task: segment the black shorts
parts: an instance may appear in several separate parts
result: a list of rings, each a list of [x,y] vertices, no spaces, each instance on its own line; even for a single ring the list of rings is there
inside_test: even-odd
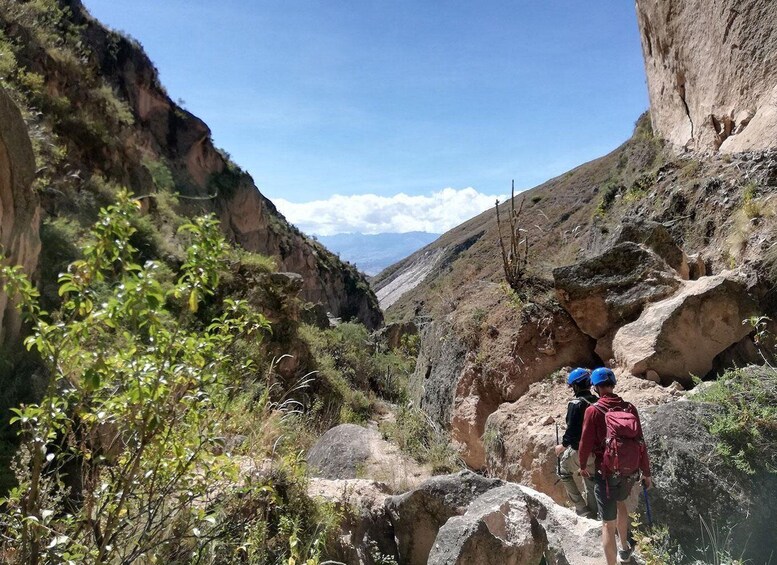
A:
[[[610,477],[606,480],[598,475],[595,478],[595,496],[600,517],[603,521],[611,521],[616,519],[617,515],[617,502],[625,501],[628,497],[632,488],[636,481],[637,475],[626,477],[615,476]]]

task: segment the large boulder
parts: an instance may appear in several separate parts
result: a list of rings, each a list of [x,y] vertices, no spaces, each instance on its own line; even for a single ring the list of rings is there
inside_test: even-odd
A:
[[[643,427],[650,455],[655,488],[649,492],[653,520],[668,527],[670,536],[684,548],[686,554],[694,554],[712,544],[708,532],[717,532],[719,549],[729,549],[734,556],[741,556],[753,563],[768,563],[773,552],[774,527],[777,520],[777,499],[774,495],[777,484],[777,476],[765,469],[757,470],[755,474],[748,474],[737,469],[731,462],[732,456],[725,458],[716,450],[717,439],[707,430],[722,408],[714,405],[690,401],[671,403],[641,411]]]
[[[386,506],[390,514],[393,525],[401,563],[409,565],[425,565],[431,549],[439,530],[451,517],[464,514],[472,501],[487,491],[503,485],[502,480],[490,479],[468,471],[463,471],[457,474],[435,477],[425,482],[413,491],[386,499]]]
[[[397,559],[397,553],[393,530],[385,504],[390,491],[387,485],[378,482],[360,479],[338,480],[314,479],[309,482],[308,493],[311,497],[321,499],[334,505],[341,517],[338,535],[333,549],[327,553],[327,557],[351,564],[377,565],[387,558]]]
[[[515,484],[508,484],[488,491],[472,502],[465,514],[450,519],[440,530],[436,538],[428,559],[429,565],[479,565],[485,563],[516,565],[544,562],[553,565],[594,565],[602,562],[603,554],[598,538],[602,526],[599,522],[579,517],[570,510],[557,505],[545,495]]]
[[[377,430],[352,424],[342,424],[327,431],[308,452],[307,460],[310,470],[311,476],[326,479],[354,479],[359,478],[375,480],[388,484],[394,491],[401,491],[415,486],[430,476],[429,472],[409,457],[399,451],[398,447],[384,440]]]
[[[766,149],[777,145],[777,8],[774,0],[682,0],[638,0],[636,4],[650,97],[650,110],[654,131],[674,144],[701,150],[719,150],[731,153]]]
[[[35,158],[26,125],[18,108],[4,90],[0,87],[0,245],[8,263],[14,265],[20,265],[28,276],[35,276],[41,244],[39,233],[40,223],[40,209],[38,195],[32,188],[35,172]],[[22,322],[20,315],[4,293],[0,292],[0,345],[14,346],[19,339]]]
[[[686,282],[681,291],[673,297],[651,305],[644,310],[638,319],[618,330],[613,341],[613,351],[616,363],[635,375],[645,376],[649,370],[655,372],[664,384],[677,381],[686,386],[692,384],[692,376],[705,376],[713,367],[713,362],[716,356],[748,335],[752,328],[742,322],[757,312],[757,305],[748,292],[746,284],[729,271],[721,274]]]
[[[616,245],[598,256],[573,265],[554,269],[553,274],[558,299],[584,333],[596,339],[604,338],[611,332],[622,325],[636,319],[647,304],[658,301],[671,295],[681,286],[681,280],[677,272],[652,250],[635,242],[624,242]]]
[[[618,230],[614,239],[615,243],[632,242],[644,245],[652,250],[680,275],[680,277],[687,280],[690,276],[689,258],[678,244],[666,226],[657,222],[640,218],[626,218]]]

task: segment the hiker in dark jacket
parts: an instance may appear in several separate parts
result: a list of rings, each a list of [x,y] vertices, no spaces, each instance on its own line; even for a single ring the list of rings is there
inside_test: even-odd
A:
[[[583,368],[577,368],[569,373],[567,381],[575,396],[567,405],[566,428],[561,444],[555,447],[556,456],[560,458],[560,471],[559,476],[570,500],[574,505],[578,515],[592,518],[596,518],[597,506],[594,491],[594,481],[591,477],[583,479],[583,493],[579,487],[574,477],[579,471],[578,445],[582,432],[584,415],[587,408],[599,399],[590,392],[590,371]],[[591,461],[589,471],[593,472],[593,461]]]
[[[647,489],[652,484],[649,460],[643,437],[641,424],[636,408],[613,392],[616,381],[614,373],[605,367],[592,371],[591,379],[594,389],[600,397],[597,403],[587,408],[584,418],[583,429],[578,451],[582,476],[591,476],[587,468],[590,455],[595,455],[595,492],[599,513],[603,521],[602,536],[603,546],[608,565],[619,563],[630,562],[633,549],[628,542],[629,515],[625,502],[640,474]],[[616,531],[620,545],[616,546]]]

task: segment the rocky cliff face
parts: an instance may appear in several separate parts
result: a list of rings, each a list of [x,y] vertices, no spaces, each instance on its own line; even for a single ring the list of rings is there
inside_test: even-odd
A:
[[[771,0],[688,0],[681,2],[670,0],[637,0],[637,9],[649,89],[653,126],[658,133],[676,145],[698,150],[719,150],[725,152],[737,152],[766,149],[777,145],[777,5]]]
[[[232,164],[225,155],[214,147],[209,128],[203,121],[180,107],[171,100],[160,83],[156,69],[139,44],[107,29],[91,17],[79,0],[62,0],[69,10],[68,17],[77,29],[91,65],[96,66],[96,74],[114,89],[119,98],[126,103],[134,118],[134,124],[113,135],[120,140],[114,148],[101,148],[100,152],[82,151],[78,157],[88,168],[99,171],[142,194],[154,191],[154,183],[144,162],[159,160],[167,164],[172,174],[182,210],[186,215],[212,212],[218,216],[227,235],[236,243],[250,251],[275,257],[280,270],[299,273],[304,279],[301,296],[304,300],[321,303],[333,315],[347,319],[356,318],[372,329],[382,324],[382,316],[375,297],[361,274],[289,224],[270,201],[261,194],[251,177]],[[49,62],[37,60],[38,54],[31,48],[25,55],[32,59],[31,66],[45,78],[49,90],[68,97],[73,97],[72,77],[57,72]]]
[[[32,146],[20,111],[6,93],[0,87],[0,245],[8,264],[21,265],[28,275],[33,274],[36,269],[41,244],[39,234],[40,207],[37,195],[31,190],[35,169],[35,163]],[[9,302],[6,294],[0,293],[0,345],[13,345],[18,340],[21,327],[21,320],[17,311]]]

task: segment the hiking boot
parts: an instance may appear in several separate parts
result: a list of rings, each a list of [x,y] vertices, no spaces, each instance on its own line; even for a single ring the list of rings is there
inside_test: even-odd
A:
[[[596,519],[597,518],[597,514],[586,507],[581,507],[583,508],[577,508],[576,510],[576,514],[581,517],[592,519]]]
[[[630,563],[633,552],[633,546],[629,546],[629,549],[618,549],[618,563]]]

